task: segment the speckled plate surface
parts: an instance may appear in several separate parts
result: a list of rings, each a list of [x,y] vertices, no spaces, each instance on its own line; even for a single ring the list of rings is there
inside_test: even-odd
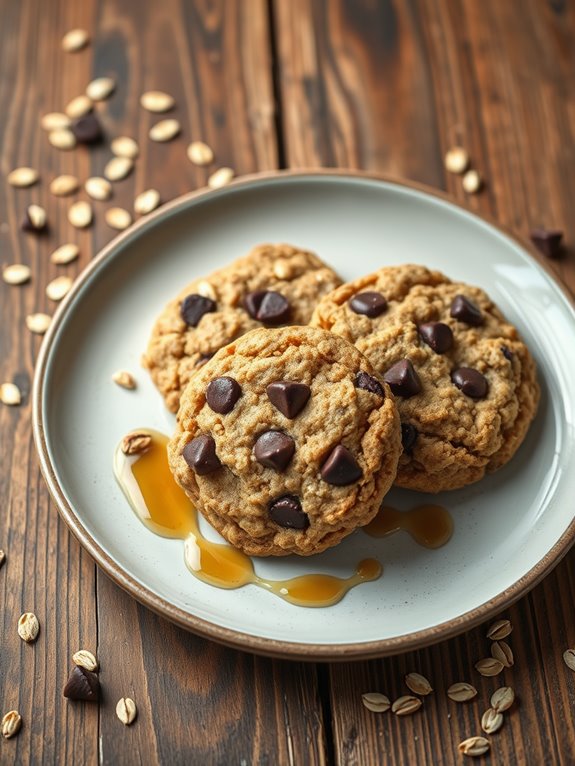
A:
[[[414,185],[340,171],[315,173],[281,173],[244,179],[217,191],[193,193],[167,205],[113,241],[85,271],[61,307],[45,339],[37,367],[34,392],[34,432],[44,474],[64,520],[102,568],[137,599],[178,624],[219,641],[261,653],[315,659],[344,659],[388,654],[414,648],[456,634],[502,610],[540,580],[567,551],[574,538],[575,448],[572,391],[575,374],[575,311],[564,291],[515,238],[431,191]],[[112,465],[114,447],[126,431],[145,425],[170,434],[175,423],[139,362],[156,314],[189,280],[221,266],[264,241],[287,241],[315,251],[346,278],[354,278],[382,266],[415,261],[444,271],[448,276],[482,286],[492,297],[529,343],[539,367],[543,395],[539,412],[523,446],[508,466],[474,486],[433,498],[450,510],[456,526],[452,540],[440,550],[424,550],[403,532],[379,541],[357,531],[338,547],[311,559],[257,560],[256,572],[280,580],[315,570],[347,577],[361,558],[376,557],[385,566],[382,578],[354,589],[338,604],[321,610],[293,606],[252,585],[236,590],[219,590],[196,580],[184,566],[183,542],[156,537],[139,522],[115,482]],[[130,393],[110,383],[117,368],[130,369],[138,378],[138,390]],[[408,491],[394,491],[388,499],[399,508],[408,508],[430,499]]]

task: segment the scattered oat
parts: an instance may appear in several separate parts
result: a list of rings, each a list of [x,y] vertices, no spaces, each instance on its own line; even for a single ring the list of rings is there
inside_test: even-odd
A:
[[[375,692],[362,694],[362,702],[365,707],[372,712],[379,713],[387,712],[390,709],[391,705],[389,698],[385,695]]]
[[[61,44],[63,50],[67,52],[76,52],[86,47],[89,42],[89,36],[86,30],[78,28],[70,31],[64,35]]]
[[[51,112],[42,116],[41,121],[41,128],[49,132],[52,131],[71,127],[71,120],[66,114],[58,112]]]
[[[80,185],[79,181],[75,176],[69,175],[60,175],[53,179],[49,185],[50,192],[56,196],[67,196],[77,191]]]
[[[514,690],[510,687],[501,687],[492,694],[490,702],[492,707],[497,712],[503,712],[510,708],[514,701],[515,697]]]
[[[187,149],[187,156],[192,163],[199,166],[205,166],[211,164],[214,160],[214,154],[212,149],[205,142],[199,141],[195,141],[190,143]]]
[[[140,453],[148,449],[151,443],[152,439],[151,435],[145,431],[141,430],[131,432],[122,438],[121,449],[124,454],[131,455]]]
[[[16,735],[20,730],[22,723],[22,718],[16,710],[11,710],[3,716],[1,725],[3,738],[8,739]]]
[[[55,301],[60,301],[65,297],[71,288],[73,283],[72,279],[67,276],[60,276],[51,281],[46,288],[46,294],[49,299]]]
[[[137,214],[144,215],[148,214],[158,207],[160,203],[160,193],[155,189],[149,189],[136,196],[134,203],[134,209]]]
[[[567,649],[563,654],[563,659],[565,663],[571,670],[575,671],[575,649]]]
[[[37,639],[40,627],[38,620],[35,614],[30,612],[26,612],[21,615],[18,621],[18,634],[22,640],[28,643],[32,643]]]
[[[135,702],[130,698],[122,698],[117,702],[116,711],[117,716],[122,723],[126,725],[132,724],[135,719],[137,714],[137,710]]]
[[[121,157],[126,157],[134,160],[139,154],[139,148],[137,142],[132,137],[122,136],[112,140],[111,145],[111,150],[114,155]]]
[[[485,737],[479,736],[473,736],[461,742],[458,747],[460,753],[471,757],[484,755],[490,748],[490,743]]]
[[[179,121],[174,119],[167,119],[159,122],[152,126],[149,132],[149,138],[154,141],[159,142],[166,142],[171,140],[177,136],[181,131],[181,127]]]
[[[89,650],[81,649],[75,653],[72,657],[73,662],[78,666],[86,669],[91,672],[97,672],[98,668],[98,662],[96,658]]]
[[[0,567],[1,569],[4,563],[5,563],[6,557],[4,550],[0,549]]]
[[[469,194],[473,194],[478,192],[481,188],[483,183],[482,179],[478,171],[474,170],[468,170],[464,175],[462,179],[462,186],[465,192]]]
[[[508,668],[514,666],[514,656],[511,647],[504,641],[494,641],[491,646],[491,653],[493,657],[501,662],[503,666]]]
[[[29,167],[24,166],[15,169],[8,174],[7,179],[9,184],[15,187],[29,187],[37,183],[39,179],[39,175],[37,171]]]
[[[167,93],[160,91],[149,91],[142,94],[140,98],[140,103],[142,107],[148,111],[156,113],[162,113],[170,110],[174,107],[175,103],[174,99]]]
[[[49,132],[48,137],[50,144],[56,148],[63,150],[70,150],[76,147],[77,141],[73,132],[67,128],[60,129],[57,129]]]
[[[100,101],[105,100],[114,92],[116,84],[112,78],[108,77],[100,77],[90,82],[86,89],[86,94],[91,101]]]
[[[205,280],[201,280],[196,286],[196,290],[198,294],[204,297],[209,298],[214,301],[217,300],[217,296],[216,291],[214,287],[209,281]]]
[[[404,680],[408,688],[415,694],[422,696],[426,696],[432,693],[433,689],[427,678],[418,673],[413,672],[406,675]]]
[[[502,619],[495,622],[489,627],[486,634],[488,639],[495,641],[503,639],[509,636],[512,631],[512,625],[510,621],[506,619]]]
[[[32,204],[26,207],[23,228],[28,231],[41,231],[46,228],[47,222],[47,215],[45,209],[36,204]]]
[[[208,179],[208,187],[215,189],[227,185],[233,178],[235,174],[232,168],[228,167],[221,167],[212,174]]]
[[[111,227],[118,230],[123,230],[130,226],[132,222],[132,217],[128,210],[118,207],[114,207],[107,210],[105,214],[105,222]]]
[[[448,150],[444,158],[445,167],[450,173],[461,174],[467,170],[470,160],[468,152],[463,147],[455,146]]]
[[[49,327],[51,322],[51,316],[44,313],[35,313],[27,316],[26,321],[27,328],[33,333],[43,335]]]
[[[84,94],[83,94],[76,97],[69,102],[65,108],[66,115],[72,119],[76,119],[86,115],[93,110],[93,100]]]
[[[481,719],[481,727],[487,734],[494,734],[500,729],[503,724],[503,715],[492,708],[486,710]]]
[[[21,393],[18,387],[14,384],[9,382],[0,384],[0,401],[4,404],[10,406],[18,406],[21,402]]]
[[[4,267],[2,275],[4,282],[11,285],[20,285],[29,281],[31,277],[31,270],[26,264],[12,264]]]
[[[112,376],[112,380],[119,386],[126,389],[132,390],[136,388],[136,382],[132,375],[128,372],[124,370],[120,370],[115,372]]]
[[[93,217],[93,212],[90,203],[83,201],[78,201],[71,206],[68,211],[68,220],[75,228],[86,228],[92,223]]]
[[[122,156],[118,156],[111,159],[106,165],[104,169],[104,174],[107,179],[111,181],[118,181],[123,179],[132,171],[134,164],[131,158]]]
[[[392,712],[399,716],[408,715],[417,711],[422,705],[422,700],[416,697],[409,695],[404,695],[394,701],[391,707]]]
[[[475,664],[476,670],[482,675],[488,677],[498,675],[503,669],[503,664],[497,659],[491,657],[482,659]]]
[[[89,196],[96,200],[108,200],[112,194],[112,187],[110,183],[107,179],[99,177],[91,177],[85,182],[84,187]]]
[[[79,254],[79,250],[78,246],[72,243],[68,243],[59,247],[51,254],[50,259],[53,264],[60,265],[64,265],[70,263],[76,259]]]

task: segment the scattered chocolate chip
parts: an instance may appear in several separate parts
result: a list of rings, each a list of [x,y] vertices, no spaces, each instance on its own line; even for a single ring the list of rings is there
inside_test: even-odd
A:
[[[408,398],[420,392],[421,386],[419,378],[410,360],[405,359],[398,362],[388,369],[384,376],[384,380],[390,387],[394,395]]]
[[[84,701],[98,701],[100,693],[100,682],[96,674],[79,666],[75,666],[70,675],[63,691],[63,695],[68,698],[75,701],[83,700]]]
[[[302,510],[299,498],[289,495],[285,495],[270,502],[268,509],[269,514],[272,520],[281,527],[296,529],[306,529],[309,525],[309,518]]]
[[[380,383],[372,376],[362,371],[361,371],[356,374],[355,387],[365,390],[382,397],[386,396],[384,390]]]
[[[190,294],[184,298],[181,304],[180,311],[181,317],[188,326],[196,327],[204,314],[216,311],[217,306],[215,302],[211,299],[198,294]]]
[[[212,435],[204,434],[193,439],[183,448],[182,455],[188,465],[194,470],[196,474],[202,476],[213,472],[217,470],[221,467],[221,463],[216,453],[216,446]]]
[[[258,319],[258,312],[266,292],[264,289],[246,294],[243,299],[243,306],[250,316],[254,319]]]
[[[277,291],[269,291],[264,290],[249,293],[244,297],[243,304],[251,317],[265,324],[274,326],[288,323],[291,317],[291,307],[287,299]]]
[[[561,243],[564,233],[560,230],[549,230],[542,228],[533,229],[530,235],[532,241],[539,251],[547,257],[552,259],[560,257],[562,253]]]
[[[453,334],[451,329],[447,324],[440,322],[429,322],[420,325],[418,328],[419,333],[424,342],[434,351],[439,354],[446,352],[453,346]]]
[[[254,447],[254,454],[259,463],[267,467],[272,468],[278,471],[283,471],[287,466],[292,458],[295,451],[295,443],[292,437],[280,431],[269,430],[260,435],[257,440]]]
[[[208,385],[206,391],[206,399],[208,404],[212,410],[220,414],[227,414],[234,408],[235,404],[242,394],[242,389],[235,379],[227,376],[224,376],[213,379]]]
[[[483,314],[478,306],[464,295],[459,294],[455,296],[451,304],[450,316],[471,326],[479,326],[483,324],[484,320]]]
[[[307,403],[311,393],[311,389],[305,384],[287,380],[280,380],[270,384],[266,388],[267,395],[271,403],[286,417],[291,419],[298,415]]]
[[[401,423],[401,432],[402,444],[404,452],[411,455],[414,444],[417,440],[419,434],[416,428],[412,424],[408,423]]]
[[[502,354],[503,352],[504,357],[510,361],[512,361],[514,356],[513,352],[506,346],[505,345],[501,347]]]
[[[333,449],[321,467],[321,475],[323,480],[330,484],[338,486],[343,486],[351,484],[359,480],[363,474],[362,470],[353,455],[347,448],[340,444]]]
[[[451,375],[452,383],[466,395],[474,399],[483,399],[487,394],[488,388],[488,384],[486,379],[483,375],[473,368],[462,367],[453,371]]]
[[[103,138],[103,133],[101,125],[97,117],[91,112],[74,120],[71,125],[71,129],[76,138],[79,143],[88,144],[94,144],[99,142]]]
[[[372,318],[377,317],[386,311],[388,305],[386,299],[380,292],[369,291],[357,294],[350,299],[349,304],[351,310],[358,314],[362,314]]]

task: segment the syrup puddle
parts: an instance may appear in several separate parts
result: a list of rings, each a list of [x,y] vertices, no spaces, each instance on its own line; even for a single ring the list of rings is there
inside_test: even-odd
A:
[[[383,505],[375,518],[362,529],[369,535],[378,538],[384,537],[402,530],[406,531],[411,535],[415,542],[424,547],[434,549],[441,547],[449,541],[453,532],[453,521],[448,511],[440,505],[425,504],[406,511],[400,511],[390,506]]]

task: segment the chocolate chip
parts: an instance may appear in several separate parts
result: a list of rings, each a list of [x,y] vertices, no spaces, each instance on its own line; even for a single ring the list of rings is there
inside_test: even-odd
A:
[[[93,113],[89,113],[73,121],[71,129],[79,143],[88,144],[94,144],[99,142],[103,138],[103,133],[101,125],[97,117]]]
[[[488,388],[488,384],[486,379],[483,375],[473,368],[462,367],[453,371],[451,375],[452,383],[466,395],[474,399],[483,399],[487,394]]]
[[[181,304],[180,311],[181,317],[188,326],[196,327],[204,314],[216,311],[217,306],[215,302],[211,299],[198,294],[190,294],[184,298]]]
[[[560,257],[562,254],[561,244],[564,233],[560,230],[547,230],[543,228],[533,229],[530,235],[532,241],[539,251],[547,257],[552,259]]]
[[[243,303],[251,317],[265,324],[274,326],[288,323],[291,317],[291,307],[287,299],[277,291],[267,291],[263,290],[247,294],[244,298]]]
[[[503,352],[504,357],[510,361],[512,361],[514,356],[513,352],[506,346],[505,345],[501,347],[502,354]]]
[[[270,384],[265,388],[270,401],[284,416],[291,419],[299,414],[306,404],[311,394],[311,389],[305,384],[287,380],[280,380]]]
[[[299,498],[289,495],[285,495],[270,502],[268,509],[269,514],[272,520],[281,527],[295,529],[306,529],[309,525],[309,518],[302,510]]]
[[[384,380],[390,387],[394,395],[408,398],[420,392],[421,386],[419,378],[410,360],[405,359],[398,362],[388,369],[384,376]]]
[[[357,294],[350,299],[349,304],[350,308],[356,313],[365,315],[371,318],[377,317],[386,311],[388,304],[384,296],[378,292],[369,291]]]
[[[235,379],[227,376],[224,376],[213,379],[208,385],[206,391],[206,399],[208,404],[212,410],[220,414],[227,414],[234,408],[235,404],[242,394],[242,389]]]
[[[453,343],[453,334],[451,329],[447,324],[440,322],[429,322],[420,325],[418,328],[419,333],[424,342],[434,351],[439,354],[444,353],[452,347]]]
[[[412,424],[408,423],[401,423],[401,436],[403,449],[405,453],[410,454],[412,453],[413,446],[414,446],[419,434],[416,428]]]
[[[338,486],[343,486],[351,484],[359,480],[363,474],[362,470],[353,455],[347,448],[340,444],[333,449],[321,467],[321,475],[323,480],[330,484]]]
[[[272,468],[278,471],[283,471],[289,463],[295,451],[295,443],[292,437],[280,431],[269,430],[260,435],[257,440],[254,447],[254,454],[259,463],[267,467]]]
[[[216,453],[216,447],[215,442],[212,436],[207,434],[203,434],[191,440],[183,449],[182,455],[188,465],[194,470],[197,475],[203,476],[218,470],[222,465]]]
[[[63,695],[68,698],[75,701],[81,700],[86,701],[98,701],[100,693],[100,682],[96,674],[79,666],[75,666],[70,675],[63,691]]]
[[[365,390],[382,397],[386,396],[384,390],[380,383],[372,376],[362,371],[361,371],[356,374],[355,387]]]
[[[471,326],[479,326],[483,324],[484,320],[483,314],[478,306],[464,295],[458,294],[454,298],[451,304],[450,316]]]

